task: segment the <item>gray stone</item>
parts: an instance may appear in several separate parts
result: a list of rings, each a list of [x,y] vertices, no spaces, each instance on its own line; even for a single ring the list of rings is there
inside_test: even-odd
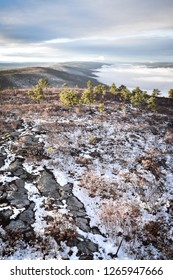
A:
[[[34,222],[34,212],[32,210],[28,210],[28,209],[24,211],[19,215],[19,219],[28,224],[29,225],[33,224]]]
[[[81,210],[81,209],[77,211],[76,214],[78,217],[86,217],[86,213],[85,210]]]
[[[3,158],[1,156],[0,158],[0,169],[5,163],[5,162]]]
[[[5,164],[5,160],[7,157],[7,156],[0,153],[0,168]]]
[[[7,196],[7,193],[2,191],[0,191],[0,203],[1,203],[6,200]]]
[[[18,219],[19,220],[12,220],[6,228],[7,230],[12,232],[16,232],[20,233],[18,232],[23,232],[27,230],[28,230],[28,229],[23,221],[22,221]]]
[[[82,230],[86,232],[90,232],[91,228],[90,230],[88,219],[79,217],[77,217],[76,220],[76,225]]]
[[[14,212],[10,209],[2,209],[4,210],[0,210],[0,224],[6,223],[9,219],[10,221],[10,218],[13,213]]]
[[[17,193],[17,194],[14,195],[14,198],[11,199],[11,204],[15,206],[17,208],[23,208],[29,205],[29,200],[24,196],[26,195],[22,194],[21,195]]]
[[[22,165],[22,161],[20,159],[16,159],[15,161],[10,164],[7,170],[8,172],[12,172],[13,173],[17,171],[18,169],[22,169],[23,168]]]
[[[7,200],[9,200],[11,204],[17,207],[18,208],[23,208],[29,205],[30,201],[29,203],[27,191],[24,187],[25,183],[22,179],[19,179],[14,182],[15,183],[10,184],[10,191],[7,191]]]
[[[21,132],[16,131],[11,133],[11,137],[14,139],[19,137],[20,133]]]
[[[11,174],[13,175],[21,178],[22,179],[31,179],[32,177],[32,180],[34,176],[30,174],[24,169],[23,164],[23,158],[19,158],[21,159],[17,159],[12,163],[11,163],[6,171],[9,172],[13,173]]]
[[[27,135],[20,137],[19,142],[26,146],[29,146],[38,142],[38,137],[37,139],[34,135],[30,134],[32,135]]]
[[[92,254],[90,255],[86,255],[82,254],[79,259],[80,260],[93,260],[93,255]]]
[[[73,197],[69,197],[67,200],[68,208],[70,210],[74,210],[74,211],[78,209],[82,209],[85,207],[83,205],[76,197],[72,196]]]
[[[91,230],[93,234],[97,234],[102,235],[102,234],[98,228],[96,227],[92,227]]]
[[[78,249],[80,254],[89,255],[93,253],[98,251],[98,245],[89,240],[85,240],[83,241],[79,241],[78,245],[77,243],[77,247]]]
[[[23,176],[25,174],[25,170],[24,172],[23,168],[18,168],[17,170],[13,171],[13,175],[19,177]],[[23,178],[25,178],[24,176]]]
[[[34,210],[35,204],[34,202],[30,202],[30,206],[29,206],[28,210]]]
[[[16,184],[17,188],[22,189],[24,189],[25,183],[25,181],[21,179],[17,179],[15,182],[15,186]]]
[[[64,193],[64,199],[66,199],[73,195],[72,191],[73,187],[73,184],[69,183],[65,184],[67,185],[64,185],[62,189],[63,189]]]
[[[72,194],[73,184],[71,183],[67,183],[67,184],[63,186],[64,191],[66,191]]]
[[[40,192],[43,196],[50,197],[57,199],[62,199],[61,193],[62,189],[61,187],[56,181],[54,177],[50,172],[44,171],[40,173],[40,176],[38,180],[37,181],[37,187]]]

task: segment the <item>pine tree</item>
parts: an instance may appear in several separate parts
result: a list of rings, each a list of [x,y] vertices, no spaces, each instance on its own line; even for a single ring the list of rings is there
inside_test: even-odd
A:
[[[117,94],[117,88],[115,84],[116,83],[112,83],[112,85],[111,85],[109,90],[111,94],[115,94],[113,95]]]
[[[63,88],[67,88],[68,87],[67,83],[64,83],[62,86]]]
[[[87,83],[87,89],[91,90],[92,92],[93,88],[93,83],[89,80]]]
[[[94,94],[99,95],[105,95],[106,93],[106,86],[101,84],[98,85],[93,88],[93,90]]]
[[[172,99],[173,99],[173,89],[170,89],[168,92],[168,97]]]
[[[141,107],[146,104],[148,96],[146,91],[142,91],[139,87],[136,87],[132,92],[132,94],[130,100],[133,106],[137,107]]]
[[[60,101],[66,106],[71,106],[78,105],[80,101],[79,95],[78,91],[70,89],[67,89],[63,90],[60,94]]]
[[[104,97],[106,93],[106,86],[102,84],[100,84],[96,86],[93,88],[93,91],[94,97],[101,99],[104,99]]]
[[[130,90],[129,90],[126,88],[125,88],[121,90],[121,95],[125,101],[130,101],[131,97],[131,93]]]
[[[160,94],[160,90],[158,89],[153,89],[152,96],[156,97]]]
[[[148,99],[147,104],[148,108],[156,113],[158,108],[157,107],[156,97],[159,95],[160,91],[158,89],[154,89],[150,98]]]
[[[36,85],[36,86],[32,88],[34,89],[27,92],[30,97],[34,100],[38,102],[40,102],[40,100],[44,98],[45,94],[44,96],[44,89],[48,87],[49,85],[48,81],[45,79],[40,79]]]
[[[89,80],[87,83],[87,88],[83,91],[80,101],[80,103],[85,104],[89,104],[89,105],[93,103],[94,103],[94,88],[92,82]]]
[[[88,88],[84,90],[82,94],[80,102],[83,104],[90,104],[94,103],[94,95],[92,90]]]
[[[48,79],[39,79],[38,84],[39,87],[43,89],[46,88],[48,88],[49,84],[47,80]]]

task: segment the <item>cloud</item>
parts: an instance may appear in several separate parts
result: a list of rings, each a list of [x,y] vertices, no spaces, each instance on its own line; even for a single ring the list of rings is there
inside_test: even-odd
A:
[[[34,52],[38,54],[38,44],[47,50],[46,56],[52,53],[58,56],[61,51],[63,55],[75,56],[79,54],[83,55],[98,56],[125,55],[146,54],[158,53],[172,56],[173,24],[172,18],[173,10],[173,4],[172,0],[147,0],[143,1],[135,0],[82,0],[68,0],[64,1],[58,0],[24,0],[0,0],[0,45],[12,49],[13,45],[16,44],[23,47],[31,44]]]
[[[68,0],[64,1],[44,0],[44,2],[40,0],[35,1],[31,0],[20,1],[15,0],[7,1],[7,2],[6,6],[1,8],[0,12],[1,22],[1,32],[3,32],[10,36],[26,40],[31,39],[36,40],[35,34],[37,33],[38,37],[37,41],[45,40],[46,35],[48,40],[49,39],[68,37],[66,38],[93,36],[96,34],[99,35],[103,34],[107,36],[113,36],[125,34],[132,34],[146,31],[152,29],[169,28],[173,27],[172,17],[173,7],[172,0],[148,0],[144,1],[132,0],[98,0],[94,1],[88,0]],[[5,0],[0,2],[6,2]]]
[[[154,56],[154,58],[164,56],[164,57],[172,55],[173,58],[173,37],[164,37],[156,36],[148,37],[139,35],[141,36],[117,37],[86,37],[70,39],[66,39],[66,38],[58,40],[51,40],[46,42],[47,45],[53,49],[59,48],[57,49],[71,52],[70,51],[79,55],[81,53],[89,54],[91,53],[95,55],[97,54],[102,55],[106,57],[118,57],[116,56],[122,57],[133,56],[140,57],[144,56],[151,60]]]

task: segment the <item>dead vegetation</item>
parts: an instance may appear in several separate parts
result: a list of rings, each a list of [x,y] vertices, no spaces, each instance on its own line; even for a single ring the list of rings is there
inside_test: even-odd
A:
[[[117,184],[116,182],[112,182],[109,180],[105,180],[102,176],[91,171],[86,171],[82,176],[82,177],[80,181],[80,186],[83,188],[87,189],[87,191],[91,197],[95,197],[98,196],[102,198],[103,199],[107,198],[108,199],[116,199],[118,196]]]
[[[129,241],[133,241],[138,233],[139,229],[141,226],[141,214],[139,206],[133,202],[128,201],[122,199],[116,200],[109,199],[111,200],[104,202],[103,201],[102,207],[101,207],[99,212],[100,218],[101,223],[103,223],[105,229],[108,234],[108,236],[112,238],[117,246],[120,241],[120,238],[125,238],[129,243]]]
[[[77,234],[75,222],[72,216],[66,214],[62,214],[59,212],[57,212],[51,219],[51,221],[49,221],[49,225],[45,228],[45,234],[48,236],[52,236],[60,245],[60,242],[66,240],[66,241],[71,240],[75,240],[77,236]],[[45,219],[47,220],[47,216]]]

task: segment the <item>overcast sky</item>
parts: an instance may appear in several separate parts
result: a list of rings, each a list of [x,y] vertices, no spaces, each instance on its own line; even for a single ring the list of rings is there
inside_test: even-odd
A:
[[[0,0],[0,62],[6,61],[11,62],[50,62],[82,60],[113,62],[120,61],[173,61],[173,0]]]

